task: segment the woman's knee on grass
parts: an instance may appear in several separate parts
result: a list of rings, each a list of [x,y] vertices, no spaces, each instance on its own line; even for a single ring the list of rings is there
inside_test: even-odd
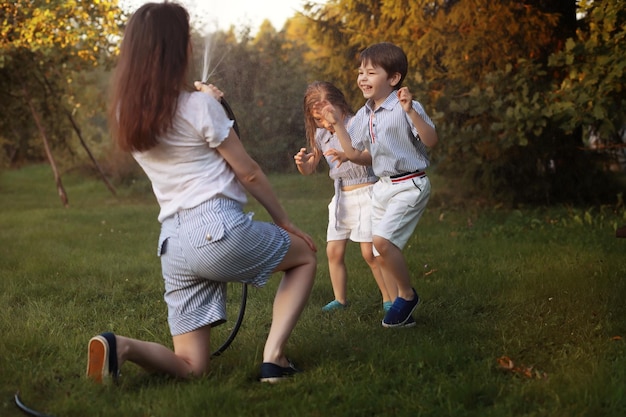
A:
[[[210,359],[210,326],[206,326],[197,330],[173,337],[174,351],[175,355],[179,359],[181,367],[180,376],[183,377],[200,376],[206,373],[208,370]]]

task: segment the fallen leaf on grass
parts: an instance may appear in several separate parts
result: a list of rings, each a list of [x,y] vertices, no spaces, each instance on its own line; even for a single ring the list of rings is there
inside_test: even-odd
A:
[[[548,377],[547,373],[542,371],[536,370],[533,366],[527,367],[522,365],[520,366],[515,366],[514,362],[507,356],[502,356],[497,359],[498,367],[502,370],[529,379],[547,379]]]
[[[514,367],[513,361],[508,357],[506,356],[501,356],[501,357],[497,359],[498,364],[501,369],[508,370],[512,370]]]
[[[438,270],[436,269],[432,269],[429,271],[424,273],[424,276],[427,276],[432,274]]]

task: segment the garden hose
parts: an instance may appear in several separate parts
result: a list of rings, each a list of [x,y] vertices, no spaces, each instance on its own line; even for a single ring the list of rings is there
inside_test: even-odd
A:
[[[216,357],[222,354],[230,345],[236,336],[242,324],[245,312],[247,301],[247,284],[242,283],[242,293],[239,313],[234,327],[226,340],[216,351],[211,354],[211,357]],[[236,118],[232,109],[226,100],[222,97],[220,101],[229,118],[234,121],[233,128],[239,137],[240,134]]]

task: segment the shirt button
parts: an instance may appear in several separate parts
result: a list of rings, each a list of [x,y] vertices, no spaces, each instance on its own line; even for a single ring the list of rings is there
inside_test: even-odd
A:
[[[206,240],[209,241],[213,240],[212,239],[212,238],[211,234],[207,234],[206,236]]]

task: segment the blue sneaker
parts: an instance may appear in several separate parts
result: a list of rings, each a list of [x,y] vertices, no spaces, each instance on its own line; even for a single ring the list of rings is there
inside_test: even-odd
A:
[[[328,312],[336,310],[343,309],[347,307],[347,302],[346,304],[342,304],[342,303],[336,300],[333,300],[323,307],[322,306],[322,311]]]
[[[412,315],[409,318],[403,325],[402,325],[398,327],[405,328],[411,328],[416,326],[416,323]]]
[[[411,328],[416,326],[416,324],[415,320],[412,315],[409,318],[403,325],[397,326],[397,328]]]
[[[261,374],[260,379],[261,382],[273,383],[277,383],[283,381],[297,373],[301,372],[301,370],[297,369],[290,360],[287,367],[282,367],[276,364],[267,362],[262,363],[260,370]]]
[[[384,301],[382,305],[385,313],[389,311],[390,310],[393,303],[390,301]]]
[[[412,317],[412,314],[419,303],[419,298],[415,290],[413,288],[414,298],[411,300],[407,300],[400,297],[397,297],[390,309],[386,314],[382,322],[382,326],[391,328],[396,327],[405,326]]]

